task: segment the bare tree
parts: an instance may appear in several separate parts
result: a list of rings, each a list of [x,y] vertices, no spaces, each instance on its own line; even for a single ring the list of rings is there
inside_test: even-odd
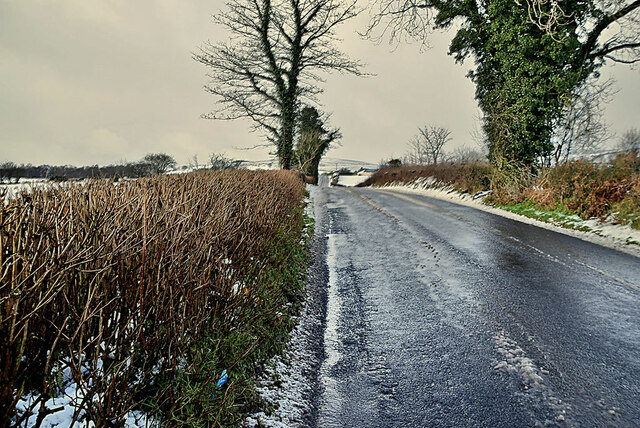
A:
[[[561,5],[562,0],[525,0],[529,19],[529,21],[535,25],[541,30],[555,38],[555,30],[558,26],[562,26],[567,20],[571,19],[572,14],[566,14]],[[522,2],[517,3],[522,5]],[[557,39],[555,40],[562,41]]]
[[[623,135],[618,145],[619,151],[624,152],[635,152],[636,154],[640,154],[640,129],[636,128],[633,128],[626,131]]]
[[[444,127],[430,126],[425,125],[423,128],[419,128],[419,136],[424,146],[425,151],[428,155],[431,163],[436,164],[442,161],[443,151],[443,147],[447,142],[451,141],[451,136],[450,138],[451,131]]]
[[[513,0],[516,5],[526,10],[529,22],[559,41],[566,39],[558,31],[571,22],[578,23],[578,34],[580,42],[570,66],[575,69],[581,69],[593,62],[601,62],[607,59],[622,63],[633,63],[640,62],[640,0],[603,0],[587,2],[563,2],[563,0]],[[493,0],[481,0],[465,3],[436,0],[371,0],[370,5],[371,20],[364,35],[375,39],[387,36],[392,40],[398,41],[405,37],[427,44],[427,39],[434,29],[451,27],[454,22],[463,22],[457,43],[461,43],[469,37],[467,33],[476,31],[483,25],[490,23],[489,9],[494,5]],[[377,30],[379,35],[375,36]]]
[[[467,146],[462,146],[454,149],[450,156],[450,160],[454,162],[463,163],[469,163],[478,162],[483,160],[487,160],[487,153],[479,147],[475,148]]]
[[[446,128],[426,125],[422,128],[419,128],[419,133],[410,140],[409,145],[409,150],[405,157],[405,163],[418,165],[431,164],[436,164],[443,161],[444,155],[443,146],[452,139],[450,137],[451,131]]]
[[[614,81],[610,79],[598,84],[595,78],[591,78],[568,97],[566,106],[555,127],[555,131],[552,141],[554,145],[553,160],[556,165],[566,163],[572,154],[588,154],[597,151],[603,143],[611,137],[608,127],[603,118],[604,103],[608,102],[614,93],[613,88]]]
[[[362,36],[369,38],[377,42],[381,41],[384,37],[388,37],[390,43],[399,42],[404,38],[421,42],[424,47],[428,47],[428,37],[433,31],[435,14],[433,6],[430,0],[374,0],[370,2],[369,11],[372,18]]]
[[[573,66],[579,68],[583,66],[585,61],[594,60],[604,61],[606,58],[615,62],[630,64],[640,62],[640,0],[606,0],[589,2],[587,7],[572,9],[569,4],[563,4],[561,0],[525,0],[516,2],[527,9],[529,21],[558,41],[563,41],[567,36],[558,38],[561,28],[570,24],[571,20],[583,23],[580,29],[583,43]]]
[[[208,42],[193,56],[195,60],[209,67],[211,81],[206,87],[207,91],[218,97],[219,108],[214,112],[203,117],[227,120],[249,117],[254,123],[254,130],[261,129],[270,143],[275,145],[281,168],[288,169],[291,164],[297,114],[302,102],[316,102],[316,95],[321,92],[319,72],[338,71],[361,75],[361,64],[346,57],[336,46],[335,28],[358,14],[356,0],[343,1],[339,0],[229,0],[228,10],[215,16],[215,21],[230,31],[231,39],[227,42],[213,44]]]
[[[209,157],[209,168],[212,170],[226,170],[239,169],[241,161],[235,160],[231,158],[226,157],[223,153],[211,153]]]
[[[189,161],[189,166],[195,170],[198,170],[199,168],[198,154],[194,154],[192,158]]]
[[[405,164],[423,165],[431,163],[430,159],[430,155],[426,149],[423,139],[419,136],[415,136],[408,142],[409,150],[405,156],[404,161]]]
[[[176,162],[173,157],[165,153],[156,153],[152,154],[147,154],[144,158],[144,160],[154,174],[162,174],[166,172],[169,168],[176,166]]]

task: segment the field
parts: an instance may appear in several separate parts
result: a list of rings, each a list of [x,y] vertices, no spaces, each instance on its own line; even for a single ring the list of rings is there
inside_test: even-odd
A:
[[[0,419],[12,425],[47,426],[59,418],[97,426],[113,426],[154,421],[173,426],[235,425],[243,413],[255,405],[252,381],[263,362],[283,348],[299,304],[306,263],[306,239],[310,229],[303,215],[304,186],[295,173],[284,171],[204,171],[184,175],[162,176],[123,182],[100,180],[38,188],[6,200],[0,211],[1,272],[0,295]]]

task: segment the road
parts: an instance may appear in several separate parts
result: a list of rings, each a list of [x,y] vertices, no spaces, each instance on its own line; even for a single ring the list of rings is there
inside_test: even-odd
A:
[[[325,359],[319,371],[320,393],[315,424],[320,427],[535,426],[638,426],[640,422],[640,259],[562,234],[448,202],[384,190],[329,187],[327,260],[329,271],[326,326],[324,336]]]

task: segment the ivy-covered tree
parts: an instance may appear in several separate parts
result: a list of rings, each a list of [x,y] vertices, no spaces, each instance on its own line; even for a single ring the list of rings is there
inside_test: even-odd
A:
[[[331,143],[342,137],[338,129],[327,130],[324,126],[325,121],[315,107],[311,107],[307,106],[302,109],[299,116],[299,138],[294,153],[294,161],[296,165],[305,175],[310,176],[317,182],[319,164],[322,157],[330,147]]]
[[[468,74],[476,84],[476,96],[479,104],[484,113],[484,129],[489,141],[489,158],[495,164],[532,164],[541,157],[547,156],[553,149],[551,141],[554,125],[561,115],[566,98],[581,79],[581,72],[568,67],[578,43],[574,27],[564,26],[563,43],[557,42],[553,37],[528,21],[528,12],[511,0],[493,0],[486,13],[487,19],[477,23],[477,31],[462,29],[454,37],[450,49],[458,61],[463,61],[470,52],[474,54],[478,67]],[[467,13],[472,14],[472,8]]]
[[[484,114],[484,129],[489,142],[489,158],[497,165],[512,164],[531,165],[541,158],[549,155],[553,149],[551,141],[554,129],[576,90],[608,60],[627,63],[640,62],[640,0],[614,0],[602,2],[583,0],[377,0],[374,4],[374,16],[369,29],[370,36],[380,26],[393,38],[398,39],[404,34],[424,41],[434,28],[450,28],[456,23],[459,27],[451,43],[449,52],[459,63],[472,56],[477,66],[468,75],[476,84],[476,97]]]

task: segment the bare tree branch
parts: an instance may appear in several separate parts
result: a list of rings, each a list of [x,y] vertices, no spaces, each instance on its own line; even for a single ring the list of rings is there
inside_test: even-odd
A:
[[[451,140],[451,131],[443,127],[425,125],[426,126],[419,128],[419,132],[409,143],[410,150],[406,158],[406,163],[421,164],[436,164],[443,161],[443,146]]]
[[[602,83],[598,83],[594,77],[574,91],[568,98],[563,113],[555,127],[555,132],[551,142],[554,144],[553,161],[556,165],[566,163],[572,155],[584,155],[596,151],[605,141],[611,137],[608,126],[603,120],[604,105],[616,94],[613,88],[614,82],[611,78]]]
[[[316,95],[323,91],[318,85],[322,81],[317,72],[337,71],[363,76],[361,63],[349,59],[336,46],[335,28],[360,12],[354,0],[345,2],[338,0],[230,0],[227,4],[228,10],[217,15],[214,20],[229,31],[230,42],[214,44],[207,43],[192,55],[194,59],[210,68],[209,76],[210,82],[204,89],[217,97],[218,108],[213,112],[202,117],[226,120],[249,118],[254,122],[254,130],[261,129],[269,141],[276,145],[276,150],[282,168],[290,168],[297,116],[301,103],[317,103]]]

